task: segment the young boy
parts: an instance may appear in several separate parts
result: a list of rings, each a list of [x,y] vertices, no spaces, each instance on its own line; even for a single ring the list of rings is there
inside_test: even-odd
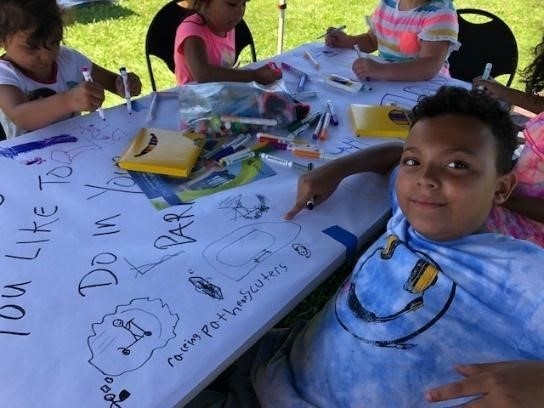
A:
[[[68,118],[81,111],[94,111],[100,107],[104,99],[104,88],[119,95],[124,96],[123,82],[120,76],[93,63],[86,57],[76,51],[59,45],[63,37],[63,25],[61,11],[56,0],[1,0],[0,5],[0,45],[6,52],[0,58],[0,123],[7,138],[14,137],[23,133],[43,127],[60,120]],[[128,79],[131,95],[138,95],[142,89],[138,76],[130,73]],[[85,66],[90,71],[94,82],[86,82],[81,72]]]
[[[344,177],[362,171],[388,172],[396,165],[391,177],[393,213],[384,235],[364,253],[341,289],[317,316],[303,327],[267,334],[257,346],[251,369],[251,387],[247,387],[247,394],[253,393],[263,406],[300,407],[314,406],[327,407],[412,407],[425,405],[425,393],[428,388],[456,380],[455,363],[544,357],[544,302],[543,249],[528,242],[485,231],[484,225],[492,206],[507,199],[516,183],[511,167],[511,157],[516,144],[511,119],[498,103],[479,91],[443,87],[433,96],[424,99],[413,109],[414,121],[405,144],[389,143],[330,162],[301,177],[295,206],[285,216],[291,220],[312,197],[318,205],[331,195]],[[237,381],[237,395],[244,381]]]

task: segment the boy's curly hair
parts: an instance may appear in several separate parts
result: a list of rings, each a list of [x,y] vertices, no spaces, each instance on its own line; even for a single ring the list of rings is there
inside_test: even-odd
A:
[[[543,91],[544,87],[544,37],[542,42],[537,45],[534,49],[535,58],[532,62],[526,69],[522,71],[522,75],[526,86],[526,92],[530,93]]]
[[[495,137],[497,145],[497,169],[500,174],[506,174],[511,170],[513,153],[517,145],[516,134],[512,120],[508,111],[496,100],[492,98],[484,92],[476,89],[468,90],[464,88],[451,86],[441,86],[435,95],[423,97],[412,110],[412,126],[420,120],[448,114],[466,115],[478,119],[487,126]]]
[[[63,29],[62,10],[56,0],[0,0],[0,41],[4,42],[10,37],[19,32],[29,32],[28,45],[33,48],[38,48],[42,47],[49,48],[51,44],[59,43],[62,39],[63,35]]]

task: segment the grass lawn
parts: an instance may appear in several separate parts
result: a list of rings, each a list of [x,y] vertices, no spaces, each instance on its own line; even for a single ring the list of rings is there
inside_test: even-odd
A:
[[[149,93],[151,89],[144,56],[144,45],[147,26],[155,13],[167,0],[120,0],[113,4],[99,4],[81,7],[73,10],[74,23],[67,28],[65,35],[65,43],[84,53],[97,63],[115,71],[121,66],[125,66],[130,70],[139,74],[144,86],[143,93]],[[363,32],[366,28],[364,16],[370,14],[378,0],[310,0],[288,0],[285,18],[284,51],[290,49],[302,43],[315,40],[328,26],[347,25],[346,32],[353,34]],[[480,0],[455,0],[456,8],[483,8],[500,16],[511,28],[517,39],[520,52],[519,69],[525,67],[532,59],[532,49],[542,38],[544,31],[544,9],[541,5],[541,0],[524,0],[509,2],[491,0],[484,2]],[[276,0],[253,0],[248,3],[245,18],[253,33],[259,58],[266,58],[275,55],[277,47],[278,10]],[[174,85],[174,77],[160,62],[156,60],[158,88],[165,88]],[[115,96],[108,96],[106,105],[121,103],[121,99]],[[250,62],[248,50],[242,54],[242,61]],[[513,86],[522,90],[521,84],[515,80]],[[489,47],[499,47],[502,45],[490,43]]]

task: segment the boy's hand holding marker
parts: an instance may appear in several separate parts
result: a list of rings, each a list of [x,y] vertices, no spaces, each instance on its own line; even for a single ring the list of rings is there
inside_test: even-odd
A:
[[[327,170],[329,164],[327,163],[318,167],[313,166],[313,168],[300,176],[298,180],[297,196],[295,206],[285,214],[284,218],[288,220],[292,219],[299,212],[304,209],[313,209],[318,205],[328,199],[336,189],[343,177],[336,174],[333,177],[332,172]]]

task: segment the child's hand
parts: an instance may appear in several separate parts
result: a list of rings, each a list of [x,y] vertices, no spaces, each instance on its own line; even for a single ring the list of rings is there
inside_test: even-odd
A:
[[[353,48],[353,42],[348,34],[347,34],[342,30],[334,30],[334,27],[329,27],[327,30],[328,32],[325,38],[325,44],[330,47],[343,48]]]
[[[136,96],[141,93],[142,85],[140,79],[136,74],[130,72],[127,74],[128,78],[127,82],[131,97],[132,96]],[[122,77],[118,75],[115,82],[116,92],[119,96],[124,97],[125,93]]]
[[[457,398],[469,396],[481,396],[470,403],[470,407],[517,407],[521,408],[540,407],[544,398],[544,390],[542,386],[544,379],[544,361],[509,361],[496,363],[463,365],[457,366],[457,371],[465,378],[457,382],[441,386],[428,391],[425,396],[426,400],[430,402],[444,401]]]
[[[73,112],[89,111],[90,112],[94,111],[100,107],[105,99],[104,88],[98,82],[82,82],[68,92],[70,110]]]
[[[329,198],[330,196],[336,189],[341,180],[335,176],[334,165],[330,166],[325,165],[304,174],[299,177],[298,182],[297,195],[295,205],[290,209],[288,213],[284,215],[284,219],[289,220],[293,218],[303,209],[307,207],[307,203],[311,200],[313,200],[314,205],[320,204]]]
[[[353,71],[360,80],[368,80],[368,78],[379,78],[379,73],[383,68],[383,64],[375,61],[370,58],[359,58],[354,61],[352,68]]]
[[[280,70],[268,64],[258,68],[254,70],[255,77],[255,81],[261,84],[269,84],[274,82],[282,78],[282,74]]]
[[[477,87],[481,86],[493,97],[500,100],[506,100],[508,93],[508,88],[500,83],[493,79],[484,80],[480,77],[473,78],[473,87]]]

